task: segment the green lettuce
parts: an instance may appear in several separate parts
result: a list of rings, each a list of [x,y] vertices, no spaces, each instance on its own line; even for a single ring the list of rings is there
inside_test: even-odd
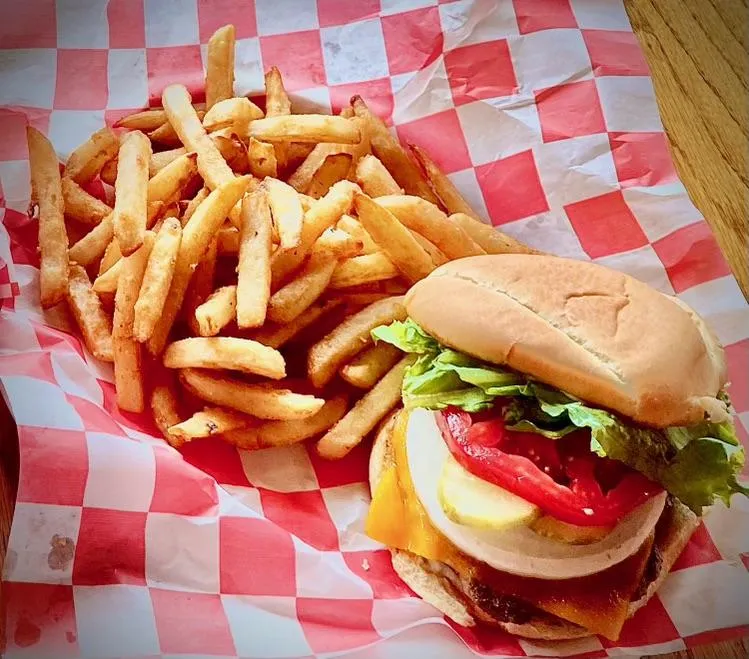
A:
[[[696,513],[720,499],[728,505],[734,492],[749,496],[749,490],[736,480],[744,465],[744,454],[731,422],[713,423],[707,421],[690,427],[675,427],[659,430],[629,425],[610,412],[590,406],[565,393],[537,382],[522,374],[480,361],[441,345],[410,319],[373,329],[372,334],[375,341],[384,341],[418,357],[406,372],[401,390],[406,409],[421,407],[436,410],[456,406],[473,413],[491,408],[497,398],[502,398],[503,413],[508,429],[539,434],[556,440],[582,427],[591,431],[591,451],[600,456],[618,460],[657,482]]]

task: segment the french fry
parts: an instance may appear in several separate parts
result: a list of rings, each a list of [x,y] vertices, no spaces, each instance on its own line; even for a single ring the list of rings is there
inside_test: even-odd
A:
[[[356,181],[361,187],[365,194],[373,198],[388,195],[394,195],[403,194],[403,190],[398,184],[387,169],[378,158],[372,155],[366,155],[359,162],[356,168]]]
[[[172,85],[163,90],[162,101],[170,123],[186,148],[198,154],[198,171],[203,178],[207,186],[213,190],[234,178],[234,174],[203,127],[199,118],[191,104],[191,98],[187,89],[182,85]]]
[[[334,291],[333,295],[338,296],[345,293],[385,293],[389,295],[393,295],[392,289],[397,289],[395,294],[401,295],[408,290],[410,286],[398,271],[395,278],[381,279],[349,285]],[[381,261],[376,259],[361,261],[360,265],[356,265],[350,266],[355,274],[359,268],[373,267],[377,270],[391,269],[386,261]],[[380,251],[372,253],[379,255],[387,256],[384,252]]]
[[[237,290],[236,285],[227,285],[217,289],[201,304],[195,309],[195,317],[198,328],[198,332],[201,337],[209,337],[217,335],[222,329],[236,318]]]
[[[149,132],[158,128],[167,121],[166,114],[163,109],[150,109],[134,113],[121,118],[114,125],[115,128],[124,128],[128,130],[137,130],[145,132]]]
[[[244,199],[242,206],[239,254],[237,269],[237,304],[236,313],[237,325],[241,328],[259,327],[264,324],[271,292],[271,237],[272,231],[270,210],[266,191],[261,189]]]
[[[234,97],[235,30],[234,25],[229,24],[216,30],[208,41],[205,83],[206,107],[209,112],[218,102]]]
[[[94,226],[100,223],[102,219],[111,213],[112,209],[108,205],[86,192],[83,188],[70,178],[64,177],[62,180],[62,192],[64,203],[64,211],[66,217],[90,226]]]
[[[343,380],[356,387],[364,389],[371,389],[401,358],[402,354],[396,347],[386,343],[379,343],[366,349],[360,353],[350,362],[341,368],[340,373]]]
[[[181,221],[183,226],[188,222],[198,207],[208,196],[210,192],[209,188],[203,187],[198,192],[187,204],[182,214]]]
[[[347,305],[350,307],[364,307],[384,299],[392,296],[389,293],[380,291],[364,292],[349,292],[345,289],[334,291],[335,295],[327,298],[328,302],[336,302]]]
[[[359,142],[353,145],[346,146],[346,152],[352,155],[351,166],[347,177],[351,182],[356,182],[356,168],[360,160],[367,155],[371,155],[371,141],[367,122],[361,118],[355,116],[350,119],[356,126],[359,130],[361,138]]]
[[[148,134],[149,139],[153,142],[163,146],[169,147],[173,149],[179,148],[182,143],[178,134],[175,129],[168,120],[158,128]],[[195,109],[197,118],[202,122],[206,111]]]
[[[317,443],[316,449],[321,458],[336,459],[344,457],[350,450],[360,443],[363,439],[377,424],[381,419],[401,401],[401,387],[405,371],[414,361],[415,355],[407,355],[400,360],[377,384],[360,399],[350,411],[333,426]]]
[[[400,272],[391,260],[382,252],[375,253],[358,256],[341,261],[337,264],[330,281],[330,288],[337,289],[389,279],[399,276]]]
[[[439,201],[422,177],[418,168],[408,156],[406,152],[391,133],[383,121],[374,115],[359,96],[354,96],[351,101],[355,114],[366,122],[367,127],[373,151],[390,173],[396,182],[409,194],[417,195],[438,205]]]
[[[214,289],[214,283],[217,255],[217,240],[215,236],[209,244],[205,254],[198,264],[190,280],[184,299],[184,303],[181,311],[193,335],[199,335],[199,328],[195,314],[196,308],[207,299]]]
[[[280,241],[280,248],[285,250],[295,248],[300,244],[304,214],[297,192],[291,186],[277,179],[268,178],[264,182],[267,192],[267,199],[274,225],[278,233]]]
[[[126,135],[123,139],[118,158],[119,162],[117,178],[115,184],[115,203],[113,217],[114,234],[117,238],[122,254],[127,256],[133,253],[142,244],[147,222],[148,182],[148,163],[151,153],[151,146],[147,137],[138,130]]]
[[[125,260],[121,258],[105,271],[96,277],[93,283],[93,290],[98,294],[115,293],[117,289],[119,280],[124,266]]]
[[[339,115],[346,118],[352,118],[356,116],[352,107],[349,105],[350,106],[345,106],[340,110]]]
[[[369,233],[366,231],[358,220],[349,215],[345,214],[340,218],[336,226],[358,240],[362,243],[362,254],[369,254],[376,253],[382,251],[380,247],[373,241]]]
[[[176,132],[171,124],[167,121],[159,127],[147,134],[148,137],[151,142],[160,146],[161,147],[169,147],[169,149],[177,149],[181,143],[179,136]],[[202,112],[198,116],[202,122]]]
[[[114,316],[112,336],[114,363],[115,386],[118,407],[129,412],[141,412],[144,408],[144,385],[141,364],[141,347],[133,335],[134,309],[154,239],[153,232],[145,232],[141,247],[135,252],[121,261],[123,265],[115,298]]]
[[[120,146],[119,137],[109,128],[105,127],[96,132],[85,142],[75,149],[68,159],[65,170],[65,175],[81,185],[90,181],[98,174],[105,163],[117,156]]]
[[[431,242],[426,238],[417,232],[410,229],[411,234],[418,243],[431,258],[436,267],[448,261],[447,257]]]
[[[113,228],[112,217],[111,214],[102,219],[102,221],[87,234],[72,246],[70,248],[68,252],[70,261],[85,266],[87,266],[94,262],[104,254],[113,237]]]
[[[293,420],[307,418],[318,412],[323,406],[325,401],[312,395],[300,394],[284,388],[279,384],[249,384],[240,380],[197,369],[183,369],[180,373],[180,380],[186,388],[200,398],[212,404],[230,408],[263,419]]]
[[[347,397],[340,395],[327,401],[319,411],[313,415],[304,419],[285,421],[267,421],[260,424],[226,432],[223,437],[226,441],[240,448],[251,450],[296,444],[326,431],[331,427],[346,413],[347,405]]]
[[[169,150],[153,153],[149,161],[149,176],[152,177],[162,169],[177,158],[187,153],[185,147],[180,147]],[[118,161],[116,157],[105,163],[101,170],[100,175],[101,180],[110,185],[114,185],[118,169]]]
[[[210,242],[220,227],[231,208],[241,199],[250,183],[250,176],[233,178],[209,194],[205,201],[198,206],[195,212],[183,228],[183,242],[191,257],[190,261],[193,267],[196,265],[205,252]]]
[[[294,172],[288,178],[287,183],[301,193],[306,193],[310,186],[316,171],[320,168],[328,156],[340,153],[345,149],[344,145],[332,143],[321,143],[314,146]]]
[[[163,362],[166,367],[179,369],[194,368],[229,369],[276,379],[285,377],[285,363],[281,354],[274,349],[253,340],[231,337],[191,337],[171,343],[164,352]]]
[[[217,241],[218,253],[222,255],[229,254],[238,254],[240,243],[240,232],[232,226],[228,226],[220,229],[218,232],[216,237]]]
[[[190,182],[197,173],[197,153],[187,153],[178,157],[161,169],[148,180],[147,187],[147,197],[149,202],[161,201],[165,203],[176,201],[180,191]]]
[[[64,300],[68,288],[68,240],[64,218],[64,203],[59,164],[53,146],[43,134],[32,127],[28,127],[27,132],[30,166],[32,201],[38,206],[39,220],[40,276],[40,288],[41,304],[43,308],[49,308]]]
[[[275,150],[273,144],[260,141],[250,137],[248,147],[249,171],[255,176],[260,179],[267,177],[277,177],[278,173],[278,164]]]
[[[165,167],[178,158],[186,154],[187,150],[183,147],[180,147],[164,151],[153,153],[149,161],[149,176],[152,177],[154,176]]]
[[[284,87],[282,77],[278,69],[274,65],[265,75],[266,101],[266,116],[271,117],[282,116],[291,114],[291,104],[287,93]],[[288,165],[290,159],[291,145],[279,142],[274,145],[275,158],[277,171],[284,172]]]
[[[272,256],[271,260],[272,280],[272,288],[277,289],[290,274],[300,266],[316,241],[326,229],[336,223],[344,213],[349,212],[352,206],[354,193],[359,187],[347,181],[342,181],[333,185],[327,195],[315,203],[304,215],[300,244],[291,250],[278,249]]]
[[[274,348],[278,349],[291,340],[306,328],[314,324],[327,313],[337,308],[343,303],[339,300],[333,300],[322,303],[317,303],[308,308],[304,313],[289,323],[283,324],[266,323],[263,327],[253,333],[250,337],[254,340]]]
[[[387,282],[381,281],[379,282],[374,282],[356,285],[347,288],[345,292],[348,293],[362,293],[383,292],[385,289],[384,284]],[[339,295],[339,292],[334,295]]]
[[[168,335],[180,309],[193,271],[207,250],[215,234],[229,211],[243,195],[249,184],[249,179],[245,177],[233,178],[209,194],[205,201],[201,203],[183,229],[183,233],[174,274],[167,299],[161,315],[147,344],[149,352],[154,355],[160,354],[165,346]]]
[[[238,137],[237,132],[231,125],[225,127],[216,129],[209,134],[209,137],[215,141],[215,138],[219,137],[229,139],[227,138]]]
[[[76,264],[71,264],[69,270],[67,297],[68,305],[84,339],[86,346],[96,359],[109,362],[113,362],[112,332],[111,321],[103,309],[98,295],[94,292],[89,278],[84,268]]]
[[[209,132],[209,137],[215,141],[216,138],[225,138],[223,139],[235,138],[244,144],[247,140],[246,133],[244,137],[242,137],[237,129],[233,125],[229,124],[221,128],[217,128]],[[226,99],[230,101],[234,99]],[[262,112],[260,108],[257,109]]]
[[[431,258],[423,249],[405,226],[389,211],[377,202],[362,194],[356,194],[354,202],[360,222],[371,236],[408,280],[414,283],[427,276],[435,267]]]
[[[305,213],[315,204],[316,200],[309,196],[303,193],[299,193],[299,198],[302,205],[303,210]]]
[[[249,173],[249,161],[247,149],[242,141],[235,135],[226,136],[212,132],[211,137],[222,156],[234,173],[243,174]]]
[[[206,407],[201,411],[197,412],[187,419],[169,427],[167,432],[180,446],[195,439],[204,438],[217,435],[246,426],[251,422],[251,417],[235,411],[219,407]]]
[[[241,203],[237,203],[228,217],[228,220],[239,230],[241,226],[241,221],[240,217],[241,211]],[[245,177],[248,181],[248,186],[246,192],[247,194],[251,194],[257,191],[262,185],[259,180],[250,175],[245,175]]]
[[[404,295],[410,288],[409,284],[402,279],[393,279],[380,282],[380,289],[392,295]]]
[[[116,179],[118,164],[116,157],[107,161],[102,167],[99,173],[101,181],[109,185],[114,186]]]
[[[122,258],[122,257],[117,240],[113,238],[105,250],[100,263],[98,274],[100,275],[104,273]]]
[[[423,149],[410,143],[409,148],[424,177],[434,193],[438,197],[449,214],[460,212],[464,213],[481,222],[480,217],[460,193],[457,188],[452,182]],[[400,194],[398,193],[386,193],[390,194]]]
[[[356,125],[360,133],[360,140],[354,144],[321,143],[314,146],[306,155],[295,171],[289,177],[287,182],[301,193],[309,192],[316,178],[330,177],[327,170],[333,165],[327,165],[319,175],[318,173],[328,158],[332,158],[338,168],[344,169],[342,161],[346,161],[349,166],[344,177],[353,181],[356,165],[361,157],[369,153],[370,147],[369,138],[365,123],[356,117],[349,120]],[[298,148],[299,144],[292,144],[292,152]],[[314,183],[316,187],[320,184]],[[349,155],[350,159],[344,156]]]
[[[300,166],[301,164],[317,146],[312,143],[301,143],[293,142],[288,144],[278,143],[274,146],[282,146],[286,149],[288,161],[287,160],[286,166],[292,170]],[[281,171],[286,168],[280,167]]]
[[[449,260],[486,253],[458,224],[451,222],[445,214],[438,208],[420,197],[404,195],[391,195],[377,198],[377,203],[395,216],[402,224],[425,237],[439,249]]]
[[[169,290],[173,276],[182,235],[182,228],[178,219],[174,218],[166,219],[157,235],[148,260],[138,298],[135,304],[133,334],[136,340],[142,343],[149,339],[163,310]]]
[[[281,75],[277,67],[272,66],[265,75],[266,103],[266,113],[268,117],[282,116],[291,114],[291,104],[283,83]]]
[[[401,296],[389,298],[376,302],[355,314],[345,319],[342,323],[309,350],[307,364],[307,376],[315,387],[322,387],[334,377],[340,367],[371,343],[370,331],[381,324],[387,324],[395,320],[405,320],[406,312]]]
[[[457,225],[489,254],[523,253],[528,254],[538,254],[543,253],[526,245],[506,234],[463,213],[454,213],[447,219]]]
[[[180,448],[185,441],[177,437],[173,437],[168,433],[169,428],[180,423],[182,419],[178,398],[171,386],[164,384],[159,384],[151,391],[150,406],[155,424],[169,444],[175,448]]]
[[[250,126],[250,136],[262,141],[275,142],[311,142],[315,143],[324,142],[331,142],[343,144],[354,144],[359,142],[361,137],[357,125],[350,120],[341,117],[315,114],[275,116],[253,121]]]
[[[255,429],[258,426],[254,424],[248,425],[226,431],[219,436],[220,439],[238,449],[247,450],[257,450],[261,448],[259,444]]]
[[[235,138],[239,139],[238,133],[231,124],[224,127],[216,129],[209,134],[210,139],[215,139],[216,137],[227,138]]]
[[[262,110],[246,97],[230,97],[215,103],[206,113],[203,119],[203,126],[207,131],[211,132],[225,128],[232,128],[240,136],[247,136],[250,121],[264,117]]]
[[[292,321],[305,311],[320,297],[327,287],[337,263],[337,259],[327,251],[318,251],[312,255],[297,277],[274,293],[269,300],[267,316],[274,323],[287,323]]]
[[[346,178],[351,167],[352,159],[352,155],[348,153],[336,153],[326,157],[322,164],[314,174],[306,192],[310,196],[317,199],[325,195],[333,184]]]
[[[112,215],[111,213],[69,249],[69,258],[71,262],[75,262],[86,267],[102,256],[113,239],[114,231]],[[149,222],[159,215],[163,207],[162,202],[148,203],[147,220]]]
[[[362,242],[344,231],[333,227],[328,227],[316,242],[313,248],[313,254],[316,252],[326,252],[338,259],[347,259],[362,254],[363,245]]]

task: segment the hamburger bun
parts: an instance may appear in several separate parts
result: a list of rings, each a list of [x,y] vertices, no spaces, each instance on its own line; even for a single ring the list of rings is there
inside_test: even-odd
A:
[[[591,635],[589,631],[580,626],[538,610],[529,620],[519,623],[494,616],[479,604],[480,598],[471,592],[469,583],[457,588],[454,579],[445,578],[449,568],[406,551],[390,548],[393,567],[398,576],[420,597],[459,625],[468,627],[475,626],[479,622],[497,626],[514,635],[537,640],[567,640]],[[660,586],[699,523],[695,514],[671,497],[656,529],[652,554],[636,600],[629,604],[629,618],[648,601]],[[394,464],[391,440],[397,417],[404,410],[396,410],[379,426],[372,449],[369,466],[370,490],[374,492],[384,472]]]
[[[405,302],[408,315],[441,343],[482,360],[507,366],[594,404],[612,410],[647,426],[662,427],[700,423],[708,415],[716,422],[730,418],[725,404],[716,397],[726,381],[726,367],[723,349],[705,323],[686,305],[627,275],[592,263],[544,255],[509,254],[470,257],[446,263],[409,289]]]

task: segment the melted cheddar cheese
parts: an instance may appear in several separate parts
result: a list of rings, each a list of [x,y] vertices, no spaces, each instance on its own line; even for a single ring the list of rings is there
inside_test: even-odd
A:
[[[562,580],[549,580],[517,576],[496,570],[471,558],[459,550],[434,527],[415,493],[408,467],[406,440],[407,414],[401,413],[396,422],[391,440],[394,464],[383,473],[374,493],[366,525],[366,533],[372,538],[390,547],[407,551],[427,559],[440,561],[461,574],[467,575],[487,585],[498,594],[517,597],[541,610],[582,626],[594,633],[616,640],[626,619],[629,603],[641,580],[652,549],[652,535],[634,555],[603,571],[589,576]]]

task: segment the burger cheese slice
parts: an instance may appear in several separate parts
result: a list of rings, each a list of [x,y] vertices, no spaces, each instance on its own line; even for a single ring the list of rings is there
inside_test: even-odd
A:
[[[494,624],[527,638],[560,639],[597,634],[616,640],[626,619],[651,598],[693,532],[704,509],[720,499],[728,504],[733,493],[749,493],[736,479],[745,459],[732,424],[723,350],[704,322],[687,306],[626,275],[590,263],[538,255],[494,255],[467,258],[445,264],[412,288],[405,298],[409,319],[375,329],[372,336],[417,356],[403,381],[403,407],[380,428],[371,456],[370,477],[373,499],[367,522],[367,534],[391,548],[395,570],[414,591],[461,625]]]

